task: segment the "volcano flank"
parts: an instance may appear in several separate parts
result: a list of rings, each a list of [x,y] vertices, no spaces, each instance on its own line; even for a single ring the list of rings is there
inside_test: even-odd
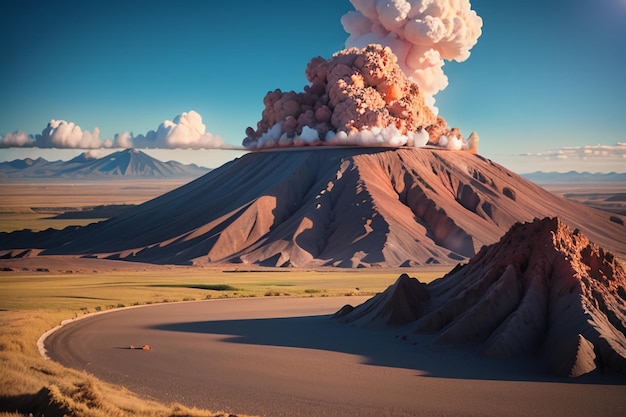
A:
[[[454,264],[472,257],[485,245],[493,244],[516,222],[557,215],[565,224],[583,231],[590,239],[621,257],[626,256],[626,229],[615,217],[556,196],[489,160],[471,153],[422,148],[387,148],[309,147],[296,149],[252,152],[223,166],[184,186],[127,211],[118,217],[84,227],[34,233],[28,230],[0,236],[0,249],[41,249],[41,255],[82,255],[163,264],[241,263],[274,266],[392,267],[431,264]]]

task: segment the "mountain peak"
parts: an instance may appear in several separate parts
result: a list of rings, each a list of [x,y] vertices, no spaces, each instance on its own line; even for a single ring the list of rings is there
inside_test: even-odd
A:
[[[146,154],[140,150],[135,148],[126,148],[122,150],[115,153],[118,154],[139,154],[148,155]]]
[[[339,319],[349,316],[349,322],[358,323],[369,325],[381,324],[386,325],[402,325],[413,322],[418,319],[423,315],[426,303],[430,298],[426,284],[422,283],[406,274],[402,274],[395,283],[382,293],[377,295],[368,301],[359,311],[355,312],[351,306],[346,306],[336,313],[334,317]]]

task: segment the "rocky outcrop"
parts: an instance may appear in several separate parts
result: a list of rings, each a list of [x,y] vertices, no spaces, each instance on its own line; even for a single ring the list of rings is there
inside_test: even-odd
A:
[[[340,320],[363,325],[390,324],[405,324],[412,318],[409,332],[434,335],[434,343],[477,346],[481,354],[492,357],[539,357],[555,374],[574,377],[599,369],[626,374],[626,269],[610,252],[590,242],[579,230],[572,230],[556,218],[546,218],[529,223],[517,223],[497,243],[484,248],[466,264],[455,269],[442,278],[420,288],[419,293],[406,285],[407,277],[402,277],[384,293],[353,309],[344,308]],[[412,312],[396,322],[382,320],[397,309]]]
[[[430,298],[426,284],[420,282],[415,278],[411,278],[406,274],[402,274],[395,283],[382,293],[378,294],[363,304],[356,310],[350,306],[346,306],[333,316],[336,318],[359,324],[372,325],[372,324],[393,325],[401,325],[413,322],[419,319],[423,315],[426,310],[426,305]]]

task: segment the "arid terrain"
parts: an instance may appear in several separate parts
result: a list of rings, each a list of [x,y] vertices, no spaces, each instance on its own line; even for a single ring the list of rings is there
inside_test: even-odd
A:
[[[587,182],[565,183],[550,183],[540,184],[542,187],[551,192],[590,207],[622,215],[626,215],[626,183],[622,182]]]
[[[534,6],[520,2],[422,1],[400,0],[328,0],[309,4],[301,2],[189,2],[175,8],[164,2],[128,2],[122,8],[102,2],[56,2],[50,6],[13,3],[3,8],[3,101],[7,109],[0,114],[0,377],[0,417],[626,417],[626,145],[619,111],[626,107],[623,78],[625,25],[614,7]],[[466,72],[456,66],[472,58]]]
[[[254,391],[254,380],[267,381],[277,371],[276,367],[262,366],[248,374],[241,364],[234,366],[243,373],[224,374],[224,384],[213,383],[208,394],[199,390],[191,397],[183,393],[161,396],[159,389],[168,385],[161,382],[141,390],[142,379],[126,385],[133,393],[101,381],[81,371],[86,367],[73,364],[79,372],[40,358],[35,344],[40,335],[64,320],[117,308],[175,301],[195,301],[222,298],[250,298],[262,301],[298,300],[290,297],[329,297],[350,295],[352,305],[386,289],[403,271],[425,283],[447,274],[455,265],[423,265],[399,268],[280,268],[235,264],[196,266],[173,266],[80,257],[73,255],[37,256],[33,253],[0,260],[0,354],[7,367],[0,380],[0,413],[5,412],[88,415],[106,416],[122,412],[147,416],[216,416],[221,414],[192,407],[257,415],[314,415],[326,411],[334,415],[362,415],[368,409],[359,404],[364,391],[374,398],[375,387],[358,384],[363,391],[348,391],[315,404],[316,391],[295,381],[292,394],[300,397],[297,401],[267,393],[267,400],[254,409],[255,398],[263,393],[232,392],[237,381]],[[326,373],[317,361],[326,360],[350,371],[337,377],[330,387],[348,390],[352,376],[361,375],[365,381],[383,377],[401,406],[393,408],[381,397],[368,399],[379,414],[393,409],[396,415],[518,415],[583,416],[593,414],[620,416],[626,408],[626,383],[621,376],[593,373],[574,380],[551,376],[523,359],[477,358],[471,349],[448,347],[434,348],[404,340],[401,332],[351,328],[343,333],[339,322],[330,326],[343,335],[360,335],[366,349],[336,338],[333,343],[310,337],[306,325],[317,332],[325,319],[321,315],[315,322],[302,317],[289,322],[304,326],[289,339],[280,333],[285,330],[281,321],[265,321],[267,334],[259,336],[257,311],[231,317],[221,310],[192,318],[187,322],[217,320],[201,333],[174,323],[156,332],[183,340],[182,336],[191,338],[180,349],[202,350],[207,337],[216,340],[210,351],[219,356],[237,349],[261,351],[265,361],[276,361],[276,354],[294,363],[280,372],[310,366],[320,377]],[[138,205],[184,185],[182,181],[135,181],[2,183],[3,200],[0,206],[0,226],[2,231],[57,228],[103,220],[93,208],[100,206]],[[598,209],[598,199],[609,204],[623,194],[622,184],[600,185],[594,184],[541,186]],[[150,352],[128,349],[151,341],[117,335],[116,344],[97,347],[110,355],[150,355],[151,360],[169,352],[158,340]],[[429,394],[412,403],[415,394],[406,390],[393,390],[393,383],[406,379],[406,385]],[[384,350],[398,348],[404,353],[395,359],[383,358]],[[284,315],[307,316],[308,312],[294,309]],[[101,374],[103,379],[120,384],[124,381]],[[209,357],[204,365],[216,372]],[[621,212],[609,209],[605,217]],[[65,213],[65,218],[51,218]],[[332,307],[322,313],[332,314]],[[228,365],[218,371],[228,372]]]
[[[622,257],[626,254],[625,219],[619,215],[587,207],[557,196],[486,158],[466,152],[419,148],[321,148],[312,147],[285,151],[275,150],[249,153],[183,186],[143,204],[130,208],[109,220],[85,227],[53,232],[0,234],[0,250],[12,251],[7,256],[23,256],[24,251],[37,250],[44,255],[80,255],[160,264],[201,265],[216,263],[307,268],[318,267],[401,267],[434,264],[451,265],[470,259],[484,245],[494,243],[516,222],[557,216],[572,228],[579,228],[595,242]]]
[[[192,180],[189,179],[148,179],[89,181],[69,181],[62,179],[49,180],[36,180],[8,180],[0,181],[0,193],[3,197],[0,206],[0,232],[7,232],[28,228],[36,231],[51,228],[60,229],[72,225],[79,226],[106,219],[104,217],[95,217],[90,210],[94,207],[114,205],[137,205],[175,189]],[[603,183],[581,182],[579,183],[550,183],[540,184],[541,187],[552,193],[591,207],[616,213],[626,215],[626,183],[618,182]],[[66,218],[56,218],[61,214],[66,213],[70,215],[79,212],[90,213],[82,217],[66,215]]]
[[[184,405],[266,416],[311,417],[327,414],[346,417],[411,416],[506,416],[521,413],[536,416],[584,416],[596,412],[604,416],[619,416],[626,404],[626,388],[617,377],[593,375],[576,383],[546,375],[530,360],[507,361],[476,356],[466,349],[434,348],[421,338],[418,343],[399,337],[399,329],[373,330],[341,324],[329,318],[342,304],[363,302],[367,297],[299,298],[270,297],[162,305],[110,313],[78,322],[54,334],[45,344],[53,358],[75,369],[86,369],[107,381],[123,385],[135,392],[168,401],[184,401]],[[150,351],[128,348],[130,344],[150,346]]]
[[[4,365],[0,377],[0,416],[34,415],[61,416],[65,414],[76,416],[108,417],[112,415],[154,416],[197,416],[216,417],[224,414],[185,406],[184,396],[174,398],[156,397],[161,402],[155,403],[153,398],[139,397],[126,389],[101,382],[88,373],[63,367],[57,363],[41,357],[37,345],[40,336],[63,321],[114,309],[155,304],[232,298],[253,299],[303,297],[368,296],[380,291],[393,282],[401,271],[397,269],[344,270],[330,269],[314,271],[261,268],[246,270],[230,266],[196,267],[150,265],[131,262],[67,257],[35,257],[0,260],[0,359]],[[429,281],[445,273],[445,267],[429,267],[413,272],[423,280]],[[219,410],[217,403],[204,402],[209,410]],[[132,337],[125,341],[130,345],[149,341],[135,341]],[[158,343],[153,346],[156,352],[159,348]]]
[[[626,376],[626,318],[624,314],[626,303],[626,268],[613,254],[594,244],[579,230],[571,230],[556,217],[515,224],[497,243],[485,247],[467,263],[456,267],[440,279],[428,284],[422,283],[403,274],[395,284],[359,307],[346,306],[337,315],[342,321],[368,327],[403,326],[406,333],[429,334],[437,345],[472,346],[481,356],[500,358],[534,358],[553,374],[573,378],[595,372],[614,372]]]

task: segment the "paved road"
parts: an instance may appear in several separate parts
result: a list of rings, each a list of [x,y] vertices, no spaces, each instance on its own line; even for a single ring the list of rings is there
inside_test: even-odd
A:
[[[364,298],[268,298],[236,299],[161,305],[117,311],[77,321],[52,334],[45,345],[51,358],[73,368],[87,370],[103,380],[122,385],[140,394],[163,401],[250,415],[302,417],[323,416],[535,416],[582,416],[587,415],[622,416],[626,414],[626,386],[617,384],[573,384],[547,380],[532,367],[520,362],[489,361],[455,350],[434,348],[395,336],[397,332],[368,330],[341,324],[327,317],[346,303],[359,304]],[[149,351],[127,349],[130,345],[141,346],[150,345]]]

